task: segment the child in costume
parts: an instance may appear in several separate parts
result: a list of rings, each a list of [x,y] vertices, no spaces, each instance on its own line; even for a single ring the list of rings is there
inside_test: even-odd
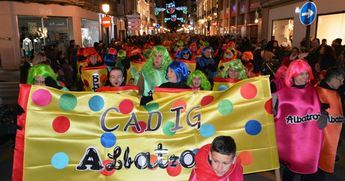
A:
[[[230,82],[237,82],[244,79],[248,78],[247,75],[246,70],[244,66],[241,61],[242,60],[236,59],[235,59],[222,65],[218,71],[218,76],[216,77],[226,78],[230,80],[232,81]]]
[[[199,150],[195,157],[196,164],[190,176],[189,181],[226,181],[230,180],[237,181],[243,181],[243,169],[238,159],[236,159],[236,144],[233,138],[229,136],[218,136],[213,140],[212,144],[208,144],[199,149]]]
[[[174,61],[170,63],[167,70],[166,75],[168,82],[164,83],[159,86],[161,88],[175,88],[186,89],[190,89],[190,87],[186,85],[186,81],[188,77],[188,67],[182,62]]]
[[[152,96],[154,89],[155,86],[158,86],[166,82],[167,82],[166,75],[167,68],[171,61],[169,53],[165,47],[163,46],[155,46],[153,49],[149,59],[147,61],[143,66],[141,72],[138,82],[139,91],[139,95],[142,95],[140,104],[142,105],[146,105],[146,103],[152,100],[153,100]]]
[[[51,65],[43,64],[37,64],[30,68],[28,75],[27,82],[27,84],[38,85],[40,85],[52,87],[58,89],[65,90],[69,90],[61,84],[57,79],[57,75],[56,74],[50,66]]]
[[[272,95],[273,108],[273,112],[275,116],[275,124],[278,150],[280,162],[286,166],[282,176],[284,180],[292,180],[298,174],[302,174],[303,179],[306,179],[318,170],[318,164],[321,150],[323,134],[322,128],[324,127],[328,117],[321,113],[321,104],[315,88],[309,83],[313,78],[312,69],[306,61],[302,60],[296,60],[291,63],[288,68],[286,73],[285,80],[286,87],[279,90],[279,91]]]
[[[187,85],[191,87],[194,90],[211,90],[211,85],[207,78],[200,70],[197,70],[193,72],[188,76],[187,83]]]
[[[204,47],[202,51],[202,56],[197,58],[196,60],[197,62],[196,66],[196,70],[199,70],[203,72],[207,77],[210,82],[212,82],[212,80],[215,76],[217,71],[217,67],[215,61],[212,56],[212,48],[210,47]]]

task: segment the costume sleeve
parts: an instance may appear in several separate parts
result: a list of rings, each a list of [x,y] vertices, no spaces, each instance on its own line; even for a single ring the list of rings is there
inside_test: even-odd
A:
[[[189,178],[189,181],[197,181],[197,176],[195,170],[196,169],[193,169]]]

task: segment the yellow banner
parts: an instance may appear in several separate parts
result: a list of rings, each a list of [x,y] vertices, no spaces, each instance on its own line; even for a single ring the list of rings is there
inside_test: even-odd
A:
[[[82,67],[81,70],[81,79],[83,82],[85,91],[94,91],[94,92],[99,88],[105,85],[105,84],[107,80],[107,73],[108,75],[107,67],[105,66],[100,66],[96,67]]]
[[[179,92],[158,90],[155,94],[155,100],[144,107],[140,106],[138,98],[130,95],[101,92],[67,92],[40,86],[32,86],[27,99],[23,172],[23,180],[36,181],[51,179],[56,180],[91,180],[95,181],[114,180],[136,180],[165,181],[188,180],[191,170],[195,163],[194,155],[200,147],[211,142],[217,135],[231,135],[237,143],[238,156],[244,168],[244,173],[251,173],[275,169],[279,167],[273,120],[271,112],[271,97],[268,77],[258,77],[239,82],[223,92],[217,91],[193,91]]]
[[[136,85],[139,78],[139,73],[141,72],[142,66],[147,62],[135,61],[131,61],[130,63],[130,67],[127,71],[127,78],[126,85]]]

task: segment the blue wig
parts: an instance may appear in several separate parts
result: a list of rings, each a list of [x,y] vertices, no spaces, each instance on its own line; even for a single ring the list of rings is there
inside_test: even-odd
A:
[[[202,55],[204,58],[205,55],[205,51],[209,49],[210,49],[213,54],[213,51],[212,47],[208,46],[206,48],[205,46],[202,50]]]
[[[104,56],[104,63],[108,66],[114,66],[116,61],[116,55],[108,54]]]
[[[180,51],[177,53],[176,58],[180,59],[184,59],[183,56],[183,55],[187,53],[188,55],[189,53],[189,57],[188,60],[190,60],[192,56],[192,54],[191,50],[187,47],[184,48]]]
[[[181,62],[174,60],[176,61],[171,62],[168,66],[167,68],[167,72],[168,72],[168,68],[171,68],[174,72],[176,76],[177,80],[177,82],[185,82],[187,80],[189,73],[188,67],[184,64],[186,63]],[[167,74],[166,72],[166,76],[167,78]]]

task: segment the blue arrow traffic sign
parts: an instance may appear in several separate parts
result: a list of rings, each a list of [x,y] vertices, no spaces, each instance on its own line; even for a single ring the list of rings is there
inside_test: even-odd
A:
[[[311,2],[306,2],[302,7],[299,14],[299,18],[302,24],[306,25],[310,25],[316,19],[317,15],[317,9],[315,3]]]

